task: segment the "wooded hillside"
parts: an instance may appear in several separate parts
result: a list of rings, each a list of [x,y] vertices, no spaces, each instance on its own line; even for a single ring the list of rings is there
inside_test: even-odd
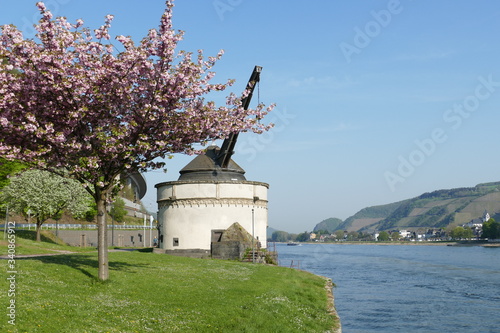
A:
[[[437,228],[445,228],[450,225],[455,226],[467,223],[474,219],[481,218],[486,210],[494,218],[500,214],[500,182],[479,184],[474,187],[466,188],[444,189],[426,193],[414,198],[405,200],[399,202],[365,208],[348,218],[336,228],[337,230],[360,231],[368,231],[398,229],[415,227],[420,228],[432,227]]]

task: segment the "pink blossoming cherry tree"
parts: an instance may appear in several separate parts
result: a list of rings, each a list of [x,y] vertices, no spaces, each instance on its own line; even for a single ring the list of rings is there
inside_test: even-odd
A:
[[[135,171],[144,171],[163,167],[164,163],[157,161],[174,153],[194,153],[194,144],[223,138],[234,132],[249,131],[259,133],[270,128],[257,122],[273,108],[260,104],[254,109],[245,110],[240,103],[243,96],[228,95],[225,106],[218,106],[204,97],[212,91],[222,91],[232,84],[231,80],[223,84],[210,83],[214,75],[211,69],[222,55],[222,51],[215,57],[204,57],[201,49],[195,54],[183,51],[175,52],[177,44],[183,37],[183,32],[172,29],[172,4],[168,1],[158,29],[152,29],[137,45],[129,37],[117,36],[114,45],[108,33],[114,16],[107,15],[104,25],[93,31],[84,27],[82,19],[71,25],[64,17],[54,18],[42,2],[36,3],[42,16],[36,27],[36,39],[26,39],[14,25],[2,25],[0,37],[0,156],[23,161],[35,167],[56,172],[63,170],[84,185],[94,198],[98,208],[98,278],[106,281],[109,277],[107,246],[106,203],[111,197],[120,175]]]

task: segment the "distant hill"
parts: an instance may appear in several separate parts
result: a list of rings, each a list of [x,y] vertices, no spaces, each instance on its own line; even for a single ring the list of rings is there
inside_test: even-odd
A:
[[[266,232],[267,238],[268,239],[272,238],[272,234],[276,231],[278,231],[278,230],[271,227],[268,227],[267,230],[267,234]]]
[[[340,224],[336,230],[361,231],[369,232],[377,230],[385,230],[407,228],[445,228],[450,225],[454,226],[464,224],[474,219],[482,217],[485,210],[493,217],[500,216],[500,182],[480,184],[470,188],[460,188],[439,190],[423,194],[417,197],[394,203],[364,208]]]
[[[338,230],[358,231],[366,228],[370,226],[375,225],[389,216],[401,206],[409,200],[383,205],[375,206],[364,208],[358,212],[354,215],[346,219],[337,229]]]
[[[338,229],[339,225],[343,222],[341,219],[335,218],[329,218],[325,220],[324,220],[316,225],[313,230],[313,232],[322,231],[320,230],[325,230],[331,233]]]

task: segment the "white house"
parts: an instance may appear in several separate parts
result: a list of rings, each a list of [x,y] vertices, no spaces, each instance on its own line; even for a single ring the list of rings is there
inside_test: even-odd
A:
[[[400,230],[399,233],[401,238],[410,238],[412,233],[410,231],[404,230]]]

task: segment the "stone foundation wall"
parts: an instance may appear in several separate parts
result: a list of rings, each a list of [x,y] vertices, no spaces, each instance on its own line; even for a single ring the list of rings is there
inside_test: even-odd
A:
[[[220,259],[241,260],[246,250],[246,249],[251,247],[251,244],[249,247],[248,245],[238,241],[223,241],[221,242],[212,242],[211,247],[212,245],[212,258],[216,259]]]
[[[199,249],[185,249],[169,250],[158,248],[154,248],[153,251],[155,253],[167,254],[171,255],[187,257],[195,258],[199,258],[203,259],[210,258],[210,252],[209,250]]]

